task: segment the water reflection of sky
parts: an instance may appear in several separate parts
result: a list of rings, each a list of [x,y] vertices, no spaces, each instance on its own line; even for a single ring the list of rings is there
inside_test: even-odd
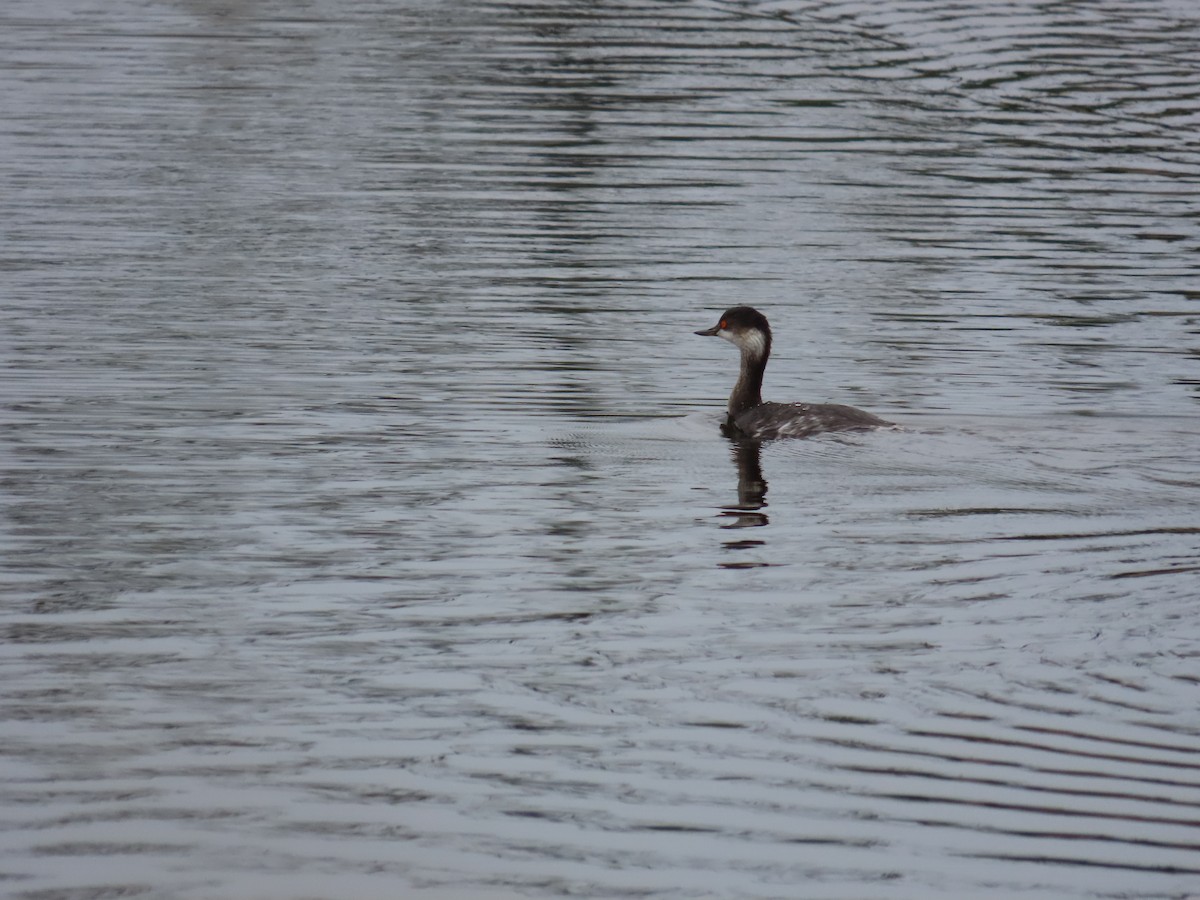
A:
[[[802,884],[828,895],[1099,897],[1185,894],[1197,874],[1189,816],[1194,735],[1191,608],[1197,560],[1195,104],[1198,31],[1184,6],[946,7],[941,4],[427,4],[228,8],[17,4],[0,34],[8,224],[2,269],[4,569],[3,846],[18,891],[81,893],[392,895],[793,896]],[[763,307],[777,333],[767,398],[848,402],[902,422],[905,430],[736,449],[716,429],[737,365],[729,348],[691,334],[734,302]]]

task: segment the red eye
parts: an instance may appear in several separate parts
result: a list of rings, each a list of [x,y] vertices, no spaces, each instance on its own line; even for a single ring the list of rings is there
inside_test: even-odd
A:
[[[723,330],[727,329],[727,321],[723,319],[719,322],[719,327],[722,331]]]

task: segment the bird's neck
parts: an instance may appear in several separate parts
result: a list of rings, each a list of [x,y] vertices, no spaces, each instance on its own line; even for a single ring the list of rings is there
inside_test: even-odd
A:
[[[762,404],[761,389],[764,373],[770,350],[769,343],[760,348],[745,346],[741,347],[741,365],[738,379],[729,398],[728,413],[731,418],[735,418],[747,411]]]

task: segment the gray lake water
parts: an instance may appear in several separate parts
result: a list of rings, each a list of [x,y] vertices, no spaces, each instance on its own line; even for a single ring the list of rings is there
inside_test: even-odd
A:
[[[0,13],[0,208],[0,554],[0,891],[22,900],[396,897],[1155,898],[1200,896],[1200,15],[1193,0],[957,4],[943,0],[657,0],[440,2],[9,0]],[[740,302],[762,308],[776,329],[767,398],[852,403],[900,423],[901,430],[737,448],[717,432],[737,354],[694,333]]]

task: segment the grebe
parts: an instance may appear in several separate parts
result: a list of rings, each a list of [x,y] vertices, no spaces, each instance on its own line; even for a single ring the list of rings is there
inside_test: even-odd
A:
[[[748,306],[737,306],[726,311],[714,327],[694,333],[703,336],[718,336],[736,345],[741,353],[740,373],[729,400],[727,418],[721,430],[732,437],[762,440],[791,437],[801,438],[825,432],[861,431],[893,424],[861,410],[846,405],[763,402],[760,394],[764,371],[771,351],[772,335],[767,319],[758,311]]]

